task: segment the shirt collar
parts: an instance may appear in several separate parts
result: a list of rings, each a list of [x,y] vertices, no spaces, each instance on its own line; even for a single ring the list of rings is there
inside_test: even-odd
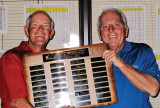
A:
[[[126,40],[125,41],[123,48],[117,53],[120,54],[123,50],[123,52],[127,52],[131,50],[131,43]]]
[[[35,53],[27,44],[27,41],[22,41],[20,45],[18,46],[22,49],[24,49],[28,51],[28,52]],[[47,49],[45,49],[45,51],[50,51]]]
[[[21,49],[24,49],[28,51],[29,52],[35,53],[34,52],[27,44],[27,41],[22,41],[19,46]]]

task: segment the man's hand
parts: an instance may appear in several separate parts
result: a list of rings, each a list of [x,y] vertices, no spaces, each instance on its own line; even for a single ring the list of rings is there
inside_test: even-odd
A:
[[[11,99],[10,101],[10,105],[14,108],[34,108],[31,103],[26,99],[28,98],[23,97],[21,98]]]
[[[105,59],[106,64],[113,64],[118,67],[120,67],[122,65],[123,61],[115,51],[109,50],[105,50],[103,54],[103,58]]]
[[[61,108],[76,108],[72,106],[67,105],[69,106],[64,106]]]

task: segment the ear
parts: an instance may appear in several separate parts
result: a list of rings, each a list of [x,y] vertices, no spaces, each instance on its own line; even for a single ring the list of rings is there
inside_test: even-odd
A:
[[[27,26],[24,26],[24,31],[26,36],[29,37],[29,32]]]
[[[50,35],[50,40],[52,40],[54,36],[55,32],[54,28],[53,30],[52,28]]]
[[[127,25],[125,32],[125,37],[128,38],[129,29]]]
[[[103,41],[100,29],[98,32],[98,33],[100,41]]]

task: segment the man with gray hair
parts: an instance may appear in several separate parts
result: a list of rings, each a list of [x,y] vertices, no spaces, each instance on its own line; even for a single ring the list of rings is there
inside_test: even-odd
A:
[[[158,94],[160,81],[160,74],[159,70],[152,48],[146,44],[142,43],[137,43],[129,42],[125,39],[128,37],[129,29],[127,25],[127,21],[125,15],[119,10],[114,8],[110,8],[104,11],[103,11],[98,20],[98,33],[100,40],[110,45],[109,46],[110,50],[105,50],[103,54],[103,58],[105,59],[106,64],[112,64],[113,68],[114,75],[117,93],[118,101],[116,104],[114,104],[106,106],[98,107],[99,108],[152,108],[152,107],[149,101],[149,95],[154,97]]]
[[[28,54],[33,53],[47,51],[46,47],[49,41],[53,38],[54,34],[54,22],[51,18],[46,12],[42,11],[37,11],[35,12],[29,16],[26,22],[26,26],[24,26],[24,31],[27,37],[28,37],[28,41],[22,41],[20,45],[17,47],[9,50],[1,57],[0,62],[0,96],[2,100],[2,108],[33,108],[34,106],[28,101],[27,96],[28,98],[27,86],[25,80],[25,73],[23,69],[22,58],[24,54]],[[63,106],[66,108],[70,108],[70,106]]]
[[[24,26],[24,30],[27,37],[28,37],[28,41],[22,41],[20,45],[17,47],[9,50],[1,57],[0,62],[0,96],[2,100],[2,108],[33,108],[33,107],[27,98],[28,96],[27,88],[25,80],[25,74],[23,68],[22,62],[22,58],[24,54],[34,53],[38,52],[42,52],[47,50],[46,47],[49,40],[53,38],[54,32],[54,23],[53,21],[47,13],[43,11],[37,11],[29,16],[26,22],[26,25],[28,26]]]

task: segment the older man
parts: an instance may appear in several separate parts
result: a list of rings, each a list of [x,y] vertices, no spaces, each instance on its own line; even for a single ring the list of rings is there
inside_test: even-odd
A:
[[[22,60],[22,56],[27,53],[32,53],[46,51],[46,46],[50,39],[52,39],[54,34],[54,23],[53,21],[47,13],[43,11],[37,11],[28,17],[26,24],[26,26],[24,26],[24,30],[27,37],[28,37],[28,41],[22,41],[20,45],[17,47],[7,51],[1,58],[0,61],[0,96],[2,100],[2,108],[33,108],[33,107],[27,99],[28,95],[26,87],[25,78],[25,74],[23,70]]]
[[[149,95],[154,96],[156,96],[159,90],[160,78],[160,74],[156,60],[152,50],[149,46],[143,43],[135,43],[126,41],[126,39],[128,35],[129,29],[127,25],[126,17],[125,16],[122,12],[117,9],[113,8],[109,8],[103,12],[102,13],[99,17],[98,24],[98,32],[100,40],[101,40],[105,43],[109,44],[110,50],[106,50],[103,54],[103,58],[104,58],[106,63],[108,64],[112,64],[113,66],[114,75],[115,79],[118,101],[117,103],[112,105],[100,107],[101,108],[150,108],[152,107],[149,101]]]

